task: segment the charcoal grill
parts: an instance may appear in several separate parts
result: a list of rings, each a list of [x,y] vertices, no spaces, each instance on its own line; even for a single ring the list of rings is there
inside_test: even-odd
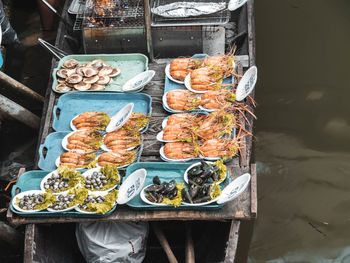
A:
[[[74,30],[82,30],[83,45],[85,53],[113,53],[134,52],[149,53],[151,58],[187,56],[197,53],[207,52],[206,47],[211,46],[207,41],[216,41],[222,42],[222,48],[215,53],[223,53],[225,44],[225,29],[223,26],[229,22],[231,14],[227,9],[213,14],[194,17],[182,18],[165,18],[151,13],[151,9],[161,5],[168,4],[175,1],[167,0],[87,0],[81,6],[75,21]],[[216,2],[213,0],[199,0],[195,1],[185,0],[178,0],[184,2]]]

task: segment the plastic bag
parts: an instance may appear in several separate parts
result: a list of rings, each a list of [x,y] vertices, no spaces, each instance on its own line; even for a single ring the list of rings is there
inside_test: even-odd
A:
[[[87,263],[108,263],[112,262],[123,263],[141,263],[145,257],[146,249],[146,243],[148,232],[148,223],[142,222],[143,223],[120,222],[96,222],[94,223],[85,223],[77,224],[76,229],[76,236],[79,248]]]

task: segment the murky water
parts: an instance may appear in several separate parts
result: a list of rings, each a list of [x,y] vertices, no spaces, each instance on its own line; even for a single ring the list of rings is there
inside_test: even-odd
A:
[[[350,262],[350,105],[349,101],[350,91],[350,29],[350,0],[255,0],[257,60],[259,71],[259,81],[256,90],[256,99],[259,103],[255,133],[257,141],[255,151],[255,158],[258,164],[258,219],[254,226],[254,231],[249,251],[249,262],[267,262],[271,263],[290,262]]]

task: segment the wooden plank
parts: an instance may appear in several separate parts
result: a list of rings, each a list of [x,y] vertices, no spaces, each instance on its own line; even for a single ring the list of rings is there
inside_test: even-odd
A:
[[[25,235],[25,240],[24,249],[23,262],[26,263],[33,263],[35,250],[35,243],[36,245],[34,238],[35,240],[35,225],[33,224],[29,224],[26,226]]]
[[[195,263],[195,254],[194,245],[192,237],[192,233],[190,225],[187,222],[186,227],[186,237],[185,254],[185,262],[188,263]]]
[[[251,216],[254,218],[258,217],[257,216],[257,178],[256,165],[255,163],[251,165],[251,191],[250,189],[251,195]]]
[[[172,251],[170,246],[163,232],[159,227],[157,223],[152,223],[152,228],[155,234],[163,249],[167,256],[170,263],[178,263],[178,262],[173,252]]]
[[[234,263],[235,259],[238,242],[240,227],[240,221],[238,220],[232,220],[231,225],[228,241],[227,245],[226,250],[225,256],[224,263]]]

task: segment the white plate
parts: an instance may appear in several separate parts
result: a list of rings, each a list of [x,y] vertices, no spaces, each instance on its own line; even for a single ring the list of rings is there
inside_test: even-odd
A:
[[[230,0],[228,4],[228,9],[229,11],[233,11],[239,8],[244,5],[247,1],[248,0]]]
[[[112,117],[110,122],[107,126],[106,128],[106,132],[111,132],[116,130],[123,126],[128,120],[130,117],[132,113],[132,111],[134,107],[134,103],[128,103],[128,104],[124,106],[121,110],[119,110],[117,114],[116,114]]]
[[[188,203],[183,201],[182,204],[188,206],[195,206],[193,207],[198,206],[202,206],[210,204],[215,202],[219,199],[218,198],[214,198],[216,199],[213,199],[209,201],[201,203],[193,203],[195,204]]]
[[[164,161],[173,162],[187,162],[191,160],[197,159],[196,157],[185,159],[171,159],[166,157],[164,153],[164,146],[162,146],[159,151],[160,152],[160,156]]]
[[[147,170],[142,168],[135,171],[126,178],[120,187],[119,190],[117,203],[120,204],[124,204],[128,202],[138,195],[142,189],[147,175]]]
[[[203,159],[210,161],[215,161],[223,159],[220,157],[207,157],[200,155],[200,158]]]
[[[105,191],[99,191],[101,192],[94,191],[96,192],[89,193],[89,195],[98,196],[105,196],[109,193]],[[100,214],[95,212],[91,212],[85,211],[80,209],[78,205],[76,208],[75,206],[75,210],[81,213],[86,214]],[[114,205],[111,209],[112,210],[115,205],[116,207],[116,203],[117,205],[116,201]]]
[[[169,118],[170,117],[166,117],[162,122],[162,129],[163,129],[167,126],[167,122]]]
[[[214,112],[215,111],[220,109],[209,109],[202,107],[204,106],[199,106],[199,109],[205,111],[210,112]]]
[[[154,184],[150,184],[143,188],[140,194],[140,196],[143,202],[144,202],[151,205],[158,206],[171,206],[171,205],[160,203],[154,203],[148,200],[146,197],[145,189],[151,185],[152,185]]]
[[[195,93],[200,93],[202,94],[207,92],[211,90],[200,91],[196,90],[195,90],[191,88],[191,73],[189,73],[186,77],[184,83],[186,88],[191,91]]]
[[[201,162],[198,162],[191,165],[191,166],[187,168],[184,174],[184,180],[188,185],[188,171],[192,168],[201,164]],[[227,173],[226,173],[224,178],[221,180],[215,183],[214,185],[216,185],[221,184],[224,180],[225,182],[226,176],[227,178]],[[208,164],[213,164],[213,162],[207,161],[205,162]]]
[[[122,90],[127,92],[140,90],[142,87],[146,85],[151,81],[155,74],[155,71],[153,70],[147,70],[137,75],[129,80],[123,85]]]
[[[19,199],[23,198],[24,195],[35,194],[43,194],[47,192],[40,190],[30,190],[28,191],[22,192],[14,196],[11,202],[12,202],[12,206],[18,211],[26,213],[31,213],[40,211],[45,209],[26,210],[22,209],[17,205],[14,203],[16,203],[16,199],[19,198]]]
[[[102,190],[92,190],[88,189],[89,194],[100,193],[107,193],[111,191],[112,190],[117,187],[118,184],[116,184],[110,188],[100,191]],[[100,172],[101,167],[97,167],[99,168],[93,168],[88,170],[81,175],[85,178],[84,179],[89,175],[93,175],[91,174],[96,171],[99,172]],[[120,177],[118,173],[118,179],[120,183]]]
[[[69,211],[74,209],[79,205],[74,205],[76,206],[72,206],[68,208],[61,210],[55,210],[51,208],[48,207],[47,210],[50,212],[58,213],[61,212]],[[69,195],[68,194],[68,192],[66,193],[59,193],[65,196]],[[56,196],[56,201],[57,199],[57,194]]]
[[[58,174],[58,171],[56,170],[54,171],[53,171],[46,175],[42,180],[40,184],[40,188],[42,191],[46,191],[45,187],[44,189],[44,184],[51,175],[56,174]],[[66,190],[61,192],[51,192],[56,195],[62,194],[65,194],[71,189]]]
[[[184,84],[184,81],[177,80],[172,77],[170,73],[170,64],[168,64],[165,68],[165,73],[168,78],[172,81],[179,84]]]
[[[243,193],[248,186],[250,181],[251,176],[249,173],[245,173],[232,181],[232,182],[223,189],[221,195],[218,197],[217,202],[219,204],[225,203],[230,201],[236,198]]]
[[[236,99],[237,101],[241,101],[245,99],[251,92],[254,88],[257,81],[257,72],[258,74],[257,68],[256,66],[252,66],[247,70],[238,84],[236,91]]]

